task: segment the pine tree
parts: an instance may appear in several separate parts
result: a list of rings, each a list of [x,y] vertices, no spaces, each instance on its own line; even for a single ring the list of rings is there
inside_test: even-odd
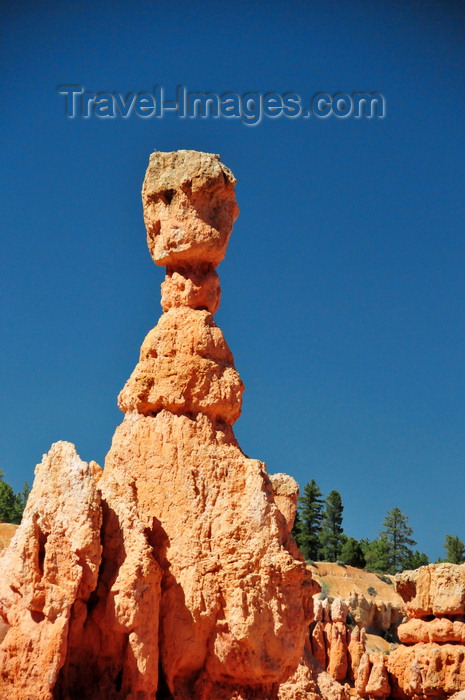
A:
[[[300,531],[297,535],[297,541],[304,555],[305,559],[314,560],[318,560],[319,556],[319,536],[321,527],[323,504],[324,503],[321,491],[315,480],[313,479],[305,485],[303,495],[300,499],[300,509],[299,518],[300,522],[297,527]]]
[[[395,507],[388,512],[383,524],[384,530],[381,531],[380,536],[385,537],[389,544],[389,566],[387,570],[391,573],[395,573],[402,570],[408,566],[408,561],[413,555],[413,551],[411,548],[417,543],[412,538],[413,530],[409,525],[407,516],[401,512],[399,508]]]
[[[446,556],[445,560],[452,563],[456,564],[460,564],[465,562],[465,545],[463,541],[457,536],[446,535],[444,545],[443,545],[446,551]]]
[[[384,537],[380,537],[372,541],[366,540],[362,540],[361,543],[366,563],[365,567],[368,571],[379,572],[381,573],[389,571],[390,565],[390,553],[391,549],[388,540]]]
[[[341,554],[342,547],[346,539],[343,532],[342,523],[342,517],[343,509],[342,500],[339,492],[333,489],[329,494],[326,500],[321,527],[320,538],[321,554],[324,560],[334,562],[338,560]]]
[[[0,522],[12,522],[12,518],[14,513],[15,503],[15,494],[11,485],[4,481],[3,478],[0,478]]]
[[[0,522],[5,522],[18,524],[21,522],[22,516],[30,490],[27,482],[25,482],[22,491],[16,494],[10,484],[4,481],[4,472],[0,468]]]
[[[301,533],[302,525],[298,508],[295,514],[294,525],[293,523],[292,534],[298,546],[302,549],[301,537]]]
[[[429,559],[426,554],[422,553],[418,550],[415,550],[412,554],[408,556],[404,562],[403,568],[406,569],[412,570],[429,564]]]
[[[364,568],[366,563],[365,558],[361,544],[353,537],[349,537],[342,547],[340,556],[340,560],[345,564],[360,568]]]

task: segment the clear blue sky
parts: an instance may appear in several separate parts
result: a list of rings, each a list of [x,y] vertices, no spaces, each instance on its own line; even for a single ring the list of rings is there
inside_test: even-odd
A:
[[[5,0],[0,7],[2,181],[0,192],[2,212],[0,466],[17,490],[55,440],[72,440],[83,458],[104,461],[114,429],[123,417],[116,406],[116,396],[135,365],[142,339],[160,316],[159,289],[163,271],[153,265],[146,246],[139,192],[150,152],[183,148],[219,153],[238,178],[237,195],[241,212],[220,270],[224,298],[216,319],[224,332],[246,387],[243,412],[235,430],[245,454],[265,460],[270,472],[286,471],[303,485],[314,477],[326,495],[334,487],[343,495],[345,532],[353,537],[376,537],[387,509],[398,506],[408,515],[420,549],[433,558],[440,557],[446,532],[465,538],[463,507],[465,491],[464,189],[465,175],[465,7],[463,3],[394,1],[274,2],[28,2]],[[180,119],[173,113],[162,119],[67,119],[57,85],[80,84],[90,91],[143,92],[163,84],[172,94],[179,83],[192,91],[295,92],[307,98],[319,92],[379,91],[386,97],[385,119],[266,119],[254,128],[232,119]]]

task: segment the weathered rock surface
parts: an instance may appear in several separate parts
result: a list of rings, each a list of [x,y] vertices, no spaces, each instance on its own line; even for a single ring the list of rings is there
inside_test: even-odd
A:
[[[402,597],[405,602],[408,616],[412,618],[423,618],[432,615],[436,616],[451,615],[465,615],[465,564],[461,565],[443,563],[424,566],[412,571],[406,571],[396,576],[396,585],[397,591]]]
[[[349,680],[354,681],[357,675],[361,660],[365,652],[366,644],[366,633],[364,628],[354,627],[351,631],[349,636],[348,649]]]
[[[400,595],[395,589],[393,577],[379,575],[347,565],[341,566],[336,563],[324,562],[319,562],[315,565],[309,565],[312,576],[327,592],[329,599],[341,598],[346,601],[351,617],[358,627],[366,629],[369,633],[378,634],[389,630],[393,632],[405,617],[405,605]]]
[[[294,478],[286,474],[278,473],[270,476],[270,479],[272,487],[274,500],[278,508],[285,517],[289,533],[291,532],[294,524],[297,509],[299,494],[299,486]]]
[[[393,698],[418,697],[432,697],[438,700],[449,697],[465,688],[465,622],[463,616],[465,600],[465,565],[445,564],[430,564],[413,571],[406,571],[396,576],[396,588],[405,601],[410,620],[399,627],[398,632],[400,640],[410,646],[400,646],[390,654],[388,664]]]
[[[312,655],[316,659],[323,669],[327,669],[328,663],[327,645],[325,637],[325,625],[321,620],[317,620],[310,628],[310,638]]]
[[[363,693],[371,698],[388,698],[390,694],[390,685],[386,666],[387,658],[383,653],[377,653],[370,656],[370,661],[371,667],[369,676]]]
[[[317,594],[314,598],[314,621],[310,627],[310,644],[312,655],[321,667],[327,671],[330,676],[341,683],[346,682],[353,682],[357,675],[359,664],[366,651],[366,629],[355,626],[352,630],[345,622],[348,615],[348,606],[346,601],[339,596],[331,601],[327,598],[322,599]]]
[[[309,646],[307,645],[300,663],[297,669],[293,675],[279,687],[278,700],[315,700],[320,697],[326,700],[346,700],[347,696],[345,688],[331,677],[328,673],[321,668],[312,656]]]
[[[117,430],[106,463],[103,484],[109,476],[124,484],[129,474],[136,484],[139,515],[152,538],[155,551],[163,549],[161,564],[164,570],[161,605],[161,657],[167,685],[182,697],[190,697],[200,670],[217,683],[245,682],[253,685],[277,683],[295,668],[299,660],[310,615],[305,598],[315,591],[309,580],[305,587],[305,568],[300,563],[284,519],[273,502],[264,467],[259,461],[246,459],[237,446],[230,428],[217,429],[206,414],[197,414],[195,419],[163,410],[154,417],[130,412]]]
[[[34,484],[25,511],[22,522],[8,548],[3,551],[0,560],[0,614],[5,625],[6,634],[0,647],[1,696],[12,700],[30,698],[51,699],[63,661],[68,651],[71,631],[81,632],[86,619],[88,603],[92,592],[96,587],[101,557],[100,527],[101,521],[100,497],[97,486],[102,470],[94,463],[86,464],[78,456],[73,445],[64,441],[53,444],[49,453],[36,468]]]
[[[348,630],[344,622],[337,622],[326,623],[325,628],[325,639],[328,659],[327,672],[336,680],[342,682],[345,680],[348,674],[348,646],[347,642]]]
[[[335,597],[331,603],[331,618],[333,622],[338,622],[345,623],[349,612],[349,608],[347,602],[341,597]]]
[[[149,250],[156,264],[170,268],[177,267],[178,271],[207,263],[217,266],[224,257],[234,222],[239,212],[236,202],[234,188],[236,181],[232,173],[221,161],[218,155],[186,150],[168,153],[156,152],[152,153],[143,185],[142,195]]]
[[[149,332],[142,345],[139,362],[119,396],[119,407],[125,412],[135,411],[152,417],[164,408],[174,414],[205,414],[214,422],[219,421],[231,426],[240,415],[243,386],[239,376],[233,365],[233,358],[221,331],[215,324],[212,315],[207,311],[188,308],[172,308],[162,316],[157,326]]]
[[[55,689],[56,697],[68,700],[95,700],[146,699],[153,698],[158,686],[159,642],[159,613],[161,593],[162,567],[158,562],[159,552],[155,552],[152,532],[148,531],[138,514],[137,487],[134,480],[130,478],[122,482],[108,476],[98,482],[102,500],[102,558],[98,581],[87,606],[87,615],[84,626],[70,630],[69,647]]]
[[[351,604],[355,595],[359,597],[361,577],[365,580],[366,572],[358,573],[358,590],[353,588],[355,582],[347,582],[326,569],[327,564],[319,563],[311,569],[320,569],[320,582],[326,582],[325,594],[343,591],[348,598],[348,605],[341,597],[321,599],[319,595],[314,598],[314,621],[309,629],[313,657],[334,679],[351,684],[350,697],[406,699],[424,700],[428,698],[439,700],[449,698],[465,688],[465,618],[463,614],[464,587],[463,574],[465,567],[451,564],[430,565],[414,571],[407,571],[395,577],[397,592],[404,600],[411,619],[399,625],[397,630],[401,645],[391,645],[387,653],[368,653],[369,643],[364,628],[355,627],[351,631],[344,625],[348,611],[353,614]],[[373,597],[378,597],[378,591],[371,585]],[[388,619],[390,606],[385,605]],[[385,603],[396,602],[392,598]],[[388,584],[390,594],[393,587]],[[366,620],[373,619],[367,615]]]
[[[399,626],[398,631],[399,640],[405,644],[411,644],[431,642],[445,643],[452,642],[465,643],[465,622],[462,620],[452,620],[448,618],[436,618],[432,620],[411,619],[406,623]]]
[[[417,644],[413,646],[400,646],[388,656],[388,669],[391,681],[393,698],[416,698],[431,697],[438,700],[445,698],[465,688],[465,649],[461,644]]]

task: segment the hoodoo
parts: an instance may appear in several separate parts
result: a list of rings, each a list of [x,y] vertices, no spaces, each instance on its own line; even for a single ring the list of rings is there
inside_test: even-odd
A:
[[[187,151],[152,154],[142,190],[148,245],[155,263],[167,267],[162,290],[162,317],[142,344],[139,362],[119,396],[119,405],[126,417],[117,429],[102,473],[97,465],[82,462],[68,443],[57,443],[39,467],[22,524],[1,560],[0,612],[7,632],[0,649],[1,695],[9,698],[130,699],[167,698],[192,699],[273,698],[299,665],[312,612],[312,594],[318,591],[289,532],[290,512],[281,513],[274,500],[273,487],[262,462],[243,456],[231,427],[240,414],[243,387],[227,343],[212,316],[219,306],[220,290],[216,267],[223,258],[238,210],[234,194],[235,178],[217,155]]]
[[[228,346],[212,315],[219,305],[219,284],[215,267],[223,257],[238,210],[234,194],[235,178],[216,155],[184,151],[152,154],[143,187],[144,213],[150,250],[155,263],[168,267],[162,293],[163,316],[142,344],[139,362],[120,395],[119,404],[126,417],[116,432],[106,461],[101,486],[103,495],[117,512],[125,510],[127,493],[132,492],[137,513],[162,573],[159,606],[160,684],[176,698],[226,698],[248,689],[267,699],[299,663],[311,609],[309,598],[314,590],[298,550],[288,532],[286,521],[274,503],[272,486],[261,461],[245,458],[234,437],[232,425],[240,414],[243,387]],[[150,618],[145,620],[144,637],[153,635]],[[136,659],[140,654],[138,641],[132,651]]]

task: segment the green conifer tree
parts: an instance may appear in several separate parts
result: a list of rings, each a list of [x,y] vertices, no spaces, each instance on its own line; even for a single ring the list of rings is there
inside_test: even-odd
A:
[[[416,540],[412,539],[413,531],[408,522],[408,517],[400,511],[399,507],[395,507],[388,512],[383,523],[384,530],[381,531],[380,535],[386,538],[389,544],[389,566],[387,570],[391,573],[395,573],[408,567],[409,560],[413,555],[412,547],[416,544]]]
[[[313,479],[304,486],[304,492],[299,501],[300,505],[299,519],[297,541],[304,555],[305,559],[314,560],[319,560],[319,538],[321,527],[323,504],[324,503],[321,491],[315,480]]]
[[[458,536],[446,535],[444,545],[446,551],[446,555],[445,560],[452,563],[456,564],[460,564],[465,562],[465,546],[464,541],[460,540]]]
[[[342,526],[342,519],[343,507],[340,493],[336,490],[332,490],[327,497],[321,525],[320,540],[321,552],[322,558],[326,561],[335,562],[340,558],[342,547],[346,540]]]

